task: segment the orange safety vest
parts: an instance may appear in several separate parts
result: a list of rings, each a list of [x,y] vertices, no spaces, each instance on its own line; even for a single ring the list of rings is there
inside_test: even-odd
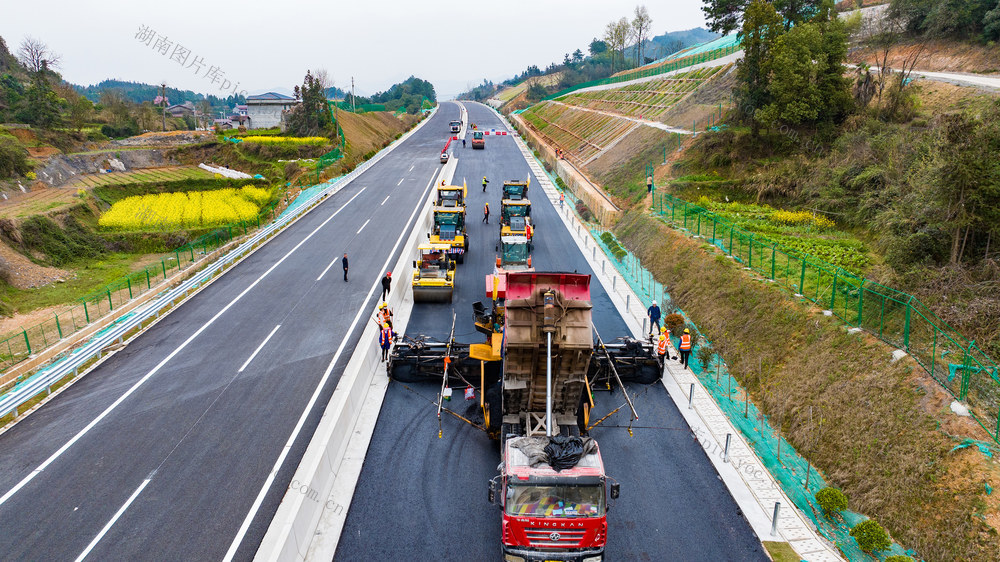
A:
[[[383,308],[382,315],[382,323],[391,322],[391,313],[388,308],[384,309]]]
[[[485,214],[489,214],[489,207],[488,203],[484,205],[484,212]]]
[[[667,342],[665,336],[661,336],[658,343],[658,353],[661,355],[665,355],[667,352]]]
[[[391,343],[392,337],[392,332],[390,328],[382,328],[380,336],[380,345],[384,348],[388,348]]]
[[[681,337],[680,350],[685,351],[689,351],[691,348],[691,338],[690,334],[683,334]]]

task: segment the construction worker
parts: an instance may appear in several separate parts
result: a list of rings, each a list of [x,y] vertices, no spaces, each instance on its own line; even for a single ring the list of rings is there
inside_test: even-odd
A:
[[[647,191],[648,193],[652,193],[653,185],[653,179],[652,175],[648,175],[646,180],[647,186]]]
[[[684,368],[688,368],[690,354],[692,347],[692,338],[689,329],[685,328],[680,338],[678,347],[681,356],[680,359]]]
[[[560,208],[562,208],[564,202],[565,196],[564,192],[560,192],[559,202]]]
[[[382,292],[381,300],[385,301],[386,295],[390,292],[391,280],[391,271],[387,271],[381,280]]]
[[[661,311],[655,299],[647,310],[647,314],[650,323],[649,326],[651,336],[660,331],[660,325]],[[654,324],[655,326],[655,332],[654,329]]]
[[[659,365],[662,371],[664,366],[668,348],[667,341],[667,337],[666,328],[661,328],[660,331],[659,340],[657,346],[657,350]]]
[[[483,192],[485,192],[489,181],[486,176],[484,176],[482,182]]]
[[[379,342],[382,352],[381,357],[381,361],[386,361],[388,358],[388,354],[391,346],[393,335],[391,327],[388,323],[384,323],[382,328],[380,331]]]
[[[344,282],[348,281],[348,257],[347,253],[344,253],[342,260],[342,264],[344,272]]]
[[[487,201],[484,206],[484,217],[482,222],[488,224],[488,222],[490,211],[489,204]]]
[[[379,323],[381,324],[388,325],[391,329],[392,325],[392,313],[385,301],[380,306],[379,310],[378,319]]]
[[[463,148],[466,148],[466,140],[463,136],[462,142],[463,144]]]

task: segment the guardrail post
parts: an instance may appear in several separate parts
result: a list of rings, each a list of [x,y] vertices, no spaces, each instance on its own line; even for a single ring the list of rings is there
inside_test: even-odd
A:
[[[909,346],[910,334],[911,310],[912,308],[911,303],[913,298],[912,295],[907,302],[905,312],[903,336],[904,350],[910,353],[910,344]]]
[[[799,293],[803,295],[805,294],[804,287],[804,281],[806,269],[806,262],[804,258],[800,256],[801,265],[802,263],[800,280]]]
[[[151,289],[151,285],[148,267],[144,269],[146,277],[147,283],[147,290]]]
[[[131,286],[130,277],[126,277],[126,278],[129,294],[130,301],[133,297],[133,295]]]
[[[109,300],[109,312],[113,310],[113,304],[110,289],[107,289],[106,293]]]
[[[688,407],[689,409],[693,409],[693,399],[695,388],[695,383],[691,383],[690,385],[689,394],[689,403]]]
[[[864,288],[866,280],[865,278],[862,278],[860,286],[858,292],[858,299],[857,322],[857,326],[861,327],[863,316],[862,317],[863,310],[863,302]],[[933,377],[933,365],[931,371]],[[936,329],[935,331],[935,339],[936,337]],[[932,365],[933,363],[933,356],[932,358]]]
[[[830,308],[831,312],[834,308],[835,302],[835,297],[837,288],[837,284],[839,268],[834,270],[834,275],[831,293]]]

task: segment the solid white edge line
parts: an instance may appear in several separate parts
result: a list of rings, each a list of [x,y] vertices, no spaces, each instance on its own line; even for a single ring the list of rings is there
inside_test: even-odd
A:
[[[339,359],[348,340],[365,311],[365,306],[380,283],[380,278],[377,278],[362,303],[345,336],[330,362],[293,430],[266,479],[248,513],[222,561],[230,562],[234,557],[274,480],[318,398]],[[385,270],[402,241],[410,234],[405,227],[387,258],[380,271]],[[436,169],[432,174],[430,179],[420,200],[422,201],[433,183],[437,173]],[[408,226],[421,206],[417,205],[404,225]]]
[[[350,199],[273,265],[257,279],[203,325],[194,333],[121,396],[86,426],[82,429],[39,466],[0,498],[0,507],[36,476],[46,468],[115,409],[119,405],[146,382],[168,362],[188,345],[230,308],[251,290],[261,281],[330,221],[363,192],[363,188]]]
[[[272,331],[268,335],[248,358],[245,362],[239,369],[237,372],[239,373],[243,372],[246,368],[258,354],[263,348],[280,327],[280,325],[276,325]]]
[[[110,529],[114,524],[123,514],[148,484],[151,480],[152,474],[144,480],[128,499],[95,537],[80,555],[76,558],[76,562],[82,562]]]
[[[316,281],[320,281],[334,264],[336,263],[337,259],[334,259],[323,271],[320,275],[321,276],[317,277]]]
[[[390,198],[391,195],[387,195],[380,205],[384,205],[386,201]]]
[[[356,233],[356,235],[361,233],[360,232],[367,226],[371,219],[367,219],[364,224],[360,227]]]

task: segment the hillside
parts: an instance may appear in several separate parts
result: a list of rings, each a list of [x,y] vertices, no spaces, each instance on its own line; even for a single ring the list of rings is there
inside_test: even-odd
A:
[[[1000,469],[988,455],[955,447],[972,440],[995,452],[1000,389],[991,358],[1000,358],[1000,269],[991,220],[1000,213],[999,172],[988,155],[1000,150],[1000,92],[919,80],[855,107],[838,122],[816,126],[773,124],[756,137],[731,104],[739,73],[722,68],[711,74],[682,70],[626,86],[574,92],[510,116],[544,161],[589,206],[596,201],[574,187],[586,182],[602,188],[623,210],[604,223],[671,292],[672,303],[685,311],[782,435],[849,496],[851,509],[880,521],[903,547],[928,560],[985,560],[1000,557],[995,537],[1000,529],[1000,501],[990,492],[1000,481]],[[992,48],[946,41],[933,43],[927,65],[938,70],[990,71]],[[806,293],[797,274],[789,275],[791,291],[772,284],[793,259],[822,260],[832,273],[813,290],[824,291],[822,299]],[[720,239],[714,233],[719,219],[736,226],[758,243],[748,256],[744,240]],[[903,311],[885,311],[906,301],[920,306],[903,335]],[[963,378],[962,357],[974,356],[987,367]],[[976,208],[959,227],[953,209],[964,193],[964,209]],[[892,364],[887,359],[896,347],[906,348],[913,358]],[[646,196],[645,176],[652,170],[658,197]],[[952,409],[959,399],[976,417],[959,417]],[[863,325],[868,334],[847,335],[845,325]],[[833,321],[821,312],[837,300]],[[722,260],[719,247],[732,252],[736,260]],[[887,335],[898,314],[899,334]],[[554,159],[555,148],[565,153],[562,161]],[[893,53],[913,47],[904,42]]]
[[[652,60],[659,59],[691,46],[718,39],[721,35],[700,27],[687,30],[668,32],[651,38],[645,48],[646,57]],[[626,49],[626,58],[635,58],[635,46]]]

